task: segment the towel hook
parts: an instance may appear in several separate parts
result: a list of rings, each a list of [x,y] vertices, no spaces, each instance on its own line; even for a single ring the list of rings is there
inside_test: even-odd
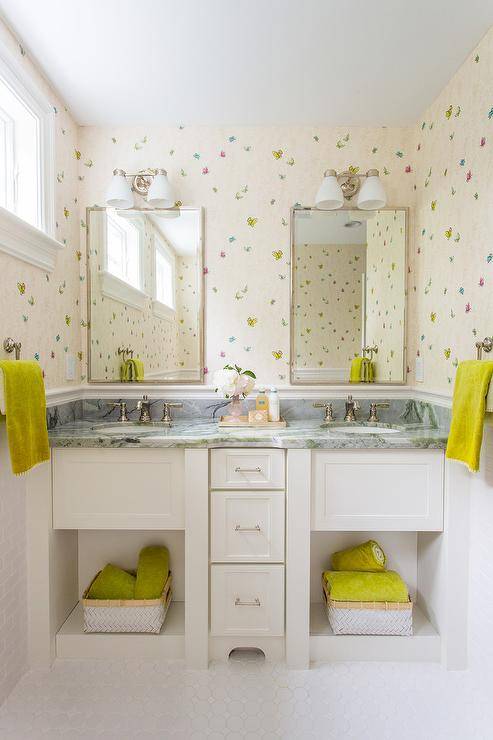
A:
[[[484,351],[488,353],[493,349],[493,337],[484,337],[483,341],[479,341],[475,344],[477,351],[477,359],[480,360],[482,359],[482,352]]]
[[[118,355],[122,355],[124,363],[128,358],[129,355],[132,360],[133,358],[134,350],[129,347],[124,347],[122,346],[118,348]]]
[[[373,353],[377,354],[378,352],[378,348],[375,344],[374,346],[367,346],[362,348],[362,354],[364,358],[367,351],[370,355],[370,361],[374,360],[373,359]]]
[[[15,342],[11,337],[7,337],[3,343],[3,348],[7,353],[11,353],[15,351],[15,360],[19,360],[21,352],[21,342]]]

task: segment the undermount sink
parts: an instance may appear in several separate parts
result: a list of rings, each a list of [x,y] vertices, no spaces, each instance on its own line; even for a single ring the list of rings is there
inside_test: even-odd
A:
[[[145,423],[131,422],[114,422],[105,424],[105,423],[95,425],[91,428],[95,431],[99,431],[105,434],[123,435],[122,434],[140,435],[152,432],[170,429],[169,425],[158,422]]]
[[[342,432],[345,434],[353,434],[357,435],[366,434],[390,434],[397,433],[399,430],[387,427],[369,426],[348,426],[347,428],[343,427],[339,427],[335,428],[335,431]]]

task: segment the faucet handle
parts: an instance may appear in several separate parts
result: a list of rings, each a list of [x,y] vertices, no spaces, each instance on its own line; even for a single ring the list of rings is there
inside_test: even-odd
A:
[[[127,413],[127,405],[126,401],[120,401],[118,402],[110,403],[107,405],[111,408],[115,408],[119,407],[120,411],[120,415],[117,422],[128,422],[129,420]]]
[[[161,420],[162,422],[167,424],[171,424],[172,420],[170,409],[173,408],[182,408],[184,403],[178,402],[166,402],[166,400],[163,404],[163,416]]]
[[[380,408],[390,408],[390,402],[374,402],[370,404],[370,413],[368,419],[369,422],[377,422],[378,418],[377,409]]]
[[[334,421],[333,407],[331,402],[316,402],[312,404],[314,408],[325,408],[325,413],[324,422],[330,422]]]

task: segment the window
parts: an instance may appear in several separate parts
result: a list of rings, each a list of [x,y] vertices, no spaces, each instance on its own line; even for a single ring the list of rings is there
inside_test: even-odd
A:
[[[102,292],[105,296],[139,310],[143,311],[149,298],[144,291],[143,249],[144,243],[144,227],[141,218],[134,212],[119,212],[107,210],[102,214],[101,222],[103,250],[100,279]]]
[[[155,235],[154,240],[154,293],[153,308],[155,315],[164,318],[173,318],[175,313],[175,258],[174,254],[165,243]]]
[[[0,205],[34,226],[43,228],[42,204],[40,200],[40,169],[38,132],[39,128],[39,119],[23,100],[19,98],[7,84],[4,79],[0,78],[0,141],[2,182],[0,188]]]
[[[107,268],[110,273],[137,289],[141,289],[140,248],[140,229],[129,219],[108,213],[107,222]]]
[[[9,52],[0,45],[0,249],[46,270],[54,269],[56,253],[64,246],[54,239],[54,150],[53,143],[54,121],[54,110]]]

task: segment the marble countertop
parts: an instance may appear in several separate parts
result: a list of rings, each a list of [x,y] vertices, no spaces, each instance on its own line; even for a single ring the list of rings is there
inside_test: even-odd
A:
[[[225,428],[208,419],[198,419],[194,421],[176,421],[171,428],[164,428],[158,424],[152,425],[119,424],[90,421],[80,421],[62,425],[49,432],[51,447],[84,448],[157,447],[202,448],[227,447],[250,447],[344,449],[378,448],[387,449],[417,448],[445,449],[447,440],[447,430],[413,424],[380,424],[376,426],[398,430],[392,433],[382,433],[375,429],[375,433],[347,433],[352,424],[341,423],[322,428],[319,420],[308,420],[290,421],[286,428],[278,429]],[[354,426],[370,427],[375,425],[357,422]]]

